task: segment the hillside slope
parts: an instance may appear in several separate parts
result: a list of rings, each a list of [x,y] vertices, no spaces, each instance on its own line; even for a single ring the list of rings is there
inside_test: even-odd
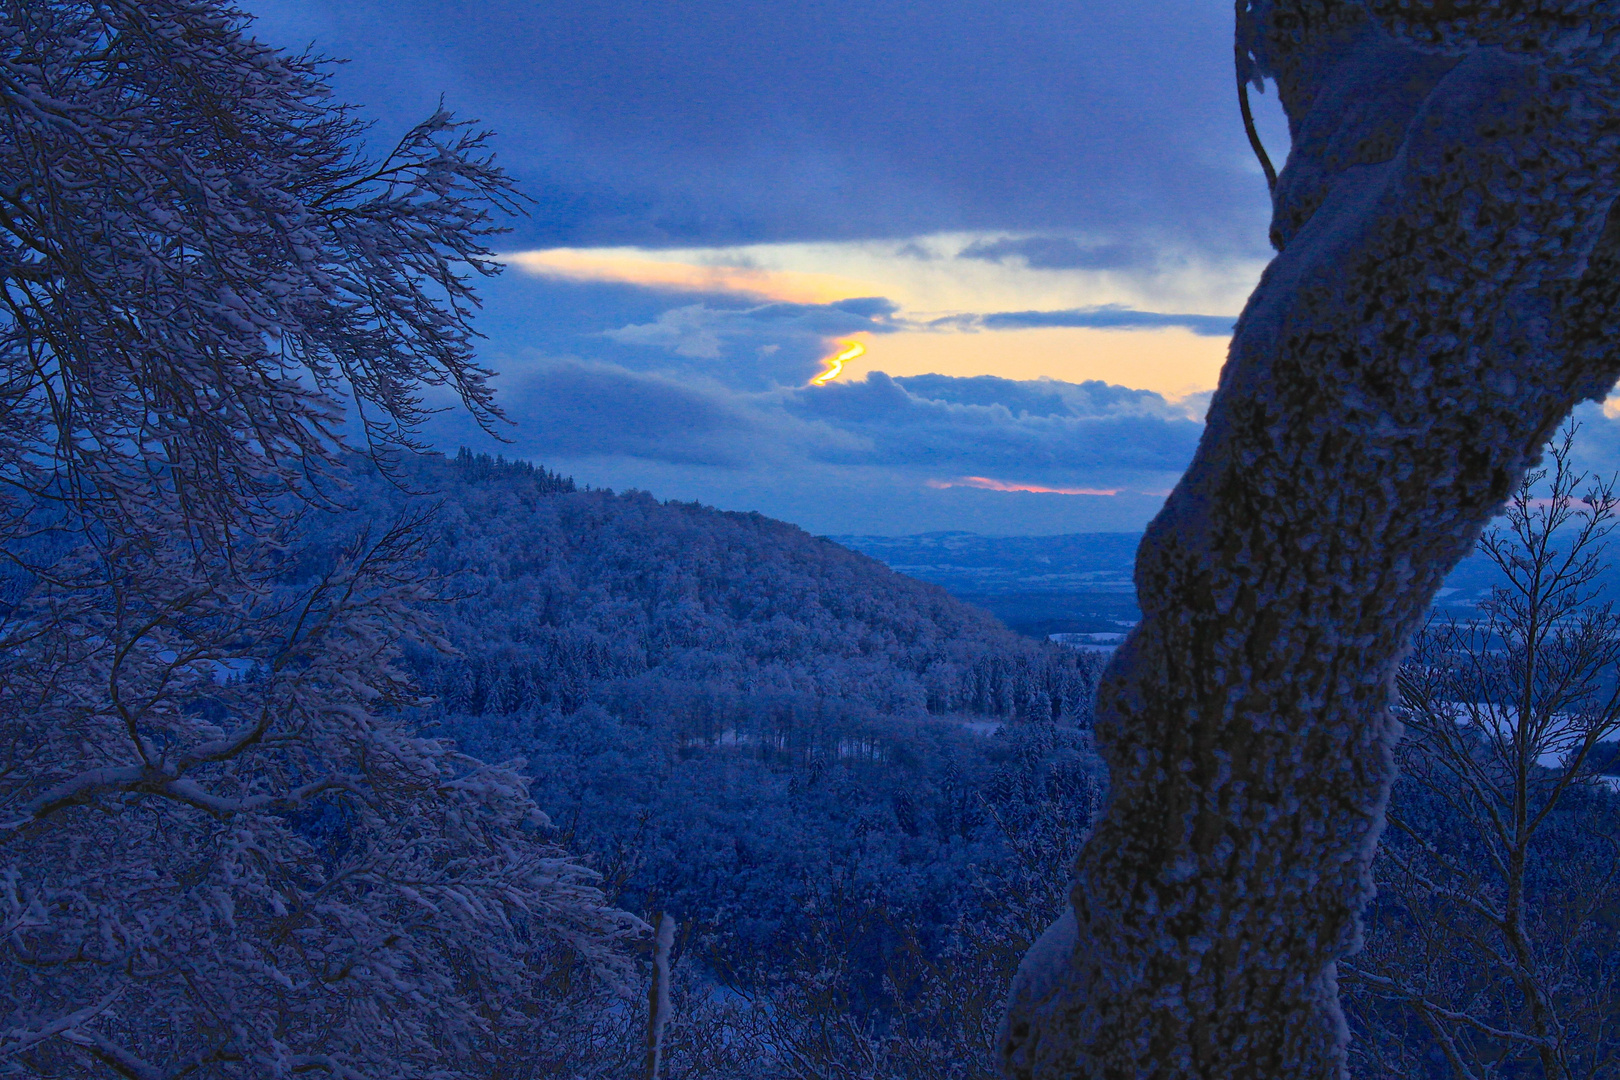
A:
[[[536,797],[570,843],[594,856],[623,904],[638,911],[673,910],[731,967],[768,965],[786,949],[785,929],[832,893],[860,896],[900,924],[936,936],[980,901],[985,882],[1010,865],[1008,831],[1084,821],[1102,770],[1088,742],[1094,660],[1011,632],[987,614],[869,558],[770,518],[657,500],[645,493],[579,490],[540,469],[465,456],[415,467],[407,481],[439,502],[429,561],[459,597],[443,614],[457,656],[413,655],[418,680],[438,699],[425,720],[482,758],[526,760]],[[361,482],[356,500],[378,515],[412,500],[376,478]]]
[[[644,492],[567,491],[522,467],[469,459],[429,467],[419,478],[442,496],[433,566],[460,579],[451,627],[462,630],[464,658],[425,662],[422,674],[450,711],[479,715],[554,705],[569,712],[593,697],[633,711],[648,706],[683,715],[683,739],[715,739],[730,729],[715,728],[715,700],[801,705],[838,703],[846,713],[873,716],[1083,717],[1093,688],[1073,656],[1010,633],[985,612],[950,597],[945,590],[895,573],[881,562],[762,515],[722,512],[694,504],[661,503]],[[742,733],[772,736],[810,753],[783,729]]]

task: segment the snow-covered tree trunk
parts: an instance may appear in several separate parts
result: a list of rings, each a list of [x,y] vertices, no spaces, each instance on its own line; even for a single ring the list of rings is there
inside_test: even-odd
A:
[[[1334,961],[1355,949],[1399,731],[1388,710],[1394,668],[1435,591],[1576,401],[1601,397],[1614,380],[1620,225],[1611,224],[1620,124],[1614,56],[1620,5],[1302,0],[1239,3],[1240,76],[1273,77],[1289,117],[1294,146],[1274,192],[1273,242],[1280,250],[1240,320],[1196,459],[1143,540],[1136,570],[1144,621],[1115,658],[1101,685],[1095,729],[1112,777],[1111,799],[1078,863],[1072,910],[1029,953],[1014,986],[1002,1045],[1014,1077],[1342,1077],[1347,1034],[1338,1003]]]

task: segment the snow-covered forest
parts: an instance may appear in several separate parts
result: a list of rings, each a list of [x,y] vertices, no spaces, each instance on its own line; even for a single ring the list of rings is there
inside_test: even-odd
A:
[[[674,916],[676,996],[661,1069],[669,1077],[760,1078],[995,1076],[995,1035],[1006,986],[1020,957],[1063,907],[1070,866],[1108,784],[1089,732],[1098,657],[1019,637],[941,591],[784,523],[631,493],[591,492],[533,465],[463,454],[421,462],[402,488],[368,473],[356,500],[379,518],[431,501],[440,536],[426,559],[457,598],[440,614],[456,653],[414,652],[406,661],[434,700],[418,719],[488,761],[518,758],[559,839],[604,873],[609,898],[645,919]],[[1534,1051],[1523,994],[1545,991],[1571,1076],[1611,1076],[1620,1047],[1620,929],[1614,863],[1620,818],[1615,622],[1604,603],[1611,518],[1577,501],[1589,480],[1563,467],[1568,447],[1553,447],[1559,489],[1530,490],[1478,557],[1492,566],[1495,597],[1462,623],[1438,614],[1406,676],[1409,735],[1365,953],[1344,969],[1359,1076],[1456,1077],[1448,1051],[1466,1068],[1499,1059],[1523,1068]],[[635,1067],[639,1016],[589,996],[577,1006],[580,1027],[551,1045],[554,1075],[609,1075]],[[1531,722],[1504,736],[1459,701],[1515,701],[1525,656],[1541,652]],[[1489,942],[1514,920],[1486,921],[1462,899],[1493,896],[1514,905],[1532,959],[1521,968]],[[1503,850],[1498,816],[1520,808],[1533,820],[1517,857]],[[329,515],[314,532],[335,537],[354,527],[354,515]],[[1548,625],[1533,631],[1513,611],[1528,598]],[[1422,709],[1441,712],[1448,726],[1424,726]],[[1529,788],[1514,801],[1522,764]]]
[[[739,994],[780,992],[784,980],[825,979],[851,1029],[846,1053],[886,1032],[896,1009],[918,1009],[919,988],[893,984],[898,954],[913,948],[920,959],[989,948],[1001,966],[976,987],[976,1031],[927,1030],[942,1063],[969,1054],[986,1070],[1007,966],[1059,910],[1066,870],[1104,780],[1088,738],[1096,658],[1012,634],[984,613],[861,555],[777,521],[627,493],[577,490],[542,469],[465,454],[410,474],[413,486],[434,492],[441,538],[429,561],[459,599],[441,616],[457,656],[420,652],[407,661],[435,702],[423,720],[487,761],[523,757],[534,793],[567,843],[607,874],[610,897],[646,918],[668,911],[679,921],[677,968],[682,976]],[[684,1075],[694,1020],[678,1015],[671,1029],[670,1075]],[[397,489],[373,475],[359,502],[375,509],[408,502]],[[760,1068],[758,1045],[738,1054],[735,1076]],[[962,1003],[929,1000],[926,1007],[949,1013]]]
[[[1101,1076],[1323,1076],[1613,1080],[1620,1066],[1620,613],[1605,592],[1620,507],[1615,482],[1576,469],[1572,427],[1542,446],[1580,387],[1614,382],[1601,334],[1573,334],[1590,371],[1547,375],[1532,417],[1501,354],[1484,383],[1414,382],[1447,402],[1440,446],[1485,442],[1455,403],[1487,391],[1506,432],[1468,470],[1354,411],[1416,370],[1401,353],[1321,417],[1267,417],[1268,402],[1317,407],[1319,348],[1264,338],[1284,321],[1239,324],[1241,385],[1211,406],[1214,456],[1145,539],[1136,566],[1143,620],[1110,660],[1012,632],[981,608],[780,520],[580,485],[535,463],[430,451],[420,436],[435,393],[496,434],[503,419],[473,322],[504,218],[532,207],[491,155],[491,135],[443,110],[382,141],[331,95],[330,63],[256,41],[248,17],[213,0],[10,0],[0,13],[0,1076],[221,1080],[310,1077],[338,1080],[829,1080]],[[1302,87],[1355,51],[1352,88],[1400,70],[1404,109],[1450,69],[1410,40],[1424,26],[1346,2],[1319,23],[1240,4],[1240,63],[1273,71],[1300,112]],[[1472,544],[1495,576],[1464,617],[1420,618],[1445,574]],[[1522,49],[1593,68],[1588,45],[1536,14]],[[1412,553],[1307,508],[1310,497],[1400,524]],[[1601,205],[1613,170],[1535,205],[1548,222]],[[1284,169],[1280,246],[1323,205]],[[1540,255],[1500,272],[1512,303],[1543,303]],[[1491,17],[1458,7],[1446,48],[1475,49]],[[1417,494],[1382,510],[1386,461]],[[1330,318],[1343,297],[1326,286],[1299,318]],[[1601,312],[1603,281],[1556,279]],[[1315,281],[1343,269],[1305,244]],[[1460,200],[1424,189],[1441,217]]]

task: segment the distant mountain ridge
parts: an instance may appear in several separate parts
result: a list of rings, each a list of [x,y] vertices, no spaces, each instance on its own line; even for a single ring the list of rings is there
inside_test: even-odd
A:
[[[956,597],[990,610],[1016,631],[1043,638],[1053,633],[1092,633],[1112,631],[1141,619],[1132,578],[1139,533],[1090,533],[1041,536],[993,537],[964,532],[934,532],[897,537],[852,535],[830,537],[838,543],[883,561],[896,571],[941,586]],[[1485,556],[1475,553],[1464,559],[1447,579],[1435,601],[1435,611],[1467,617],[1503,578]],[[1604,576],[1607,598],[1620,598],[1620,551],[1616,551]]]
[[[1131,574],[1141,533],[1100,533],[1018,537],[991,537],[965,532],[937,532],[898,537],[852,535],[831,537],[835,542],[881,560],[896,571],[942,586],[954,594],[994,595],[1008,593],[1053,592],[1135,594]]]
[[[899,537],[848,535],[831,538],[845,546],[881,560],[898,572],[939,585],[960,599],[989,610],[1011,628],[1027,636],[1044,639],[1055,633],[1093,633],[1117,631],[1140,620],[1132,574],[1140,533],[1101,533],[1016,537],[992,537],[963,532],[938,532]]]

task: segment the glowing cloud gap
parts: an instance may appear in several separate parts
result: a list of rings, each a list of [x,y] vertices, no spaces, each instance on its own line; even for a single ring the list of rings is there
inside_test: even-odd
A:
[[[1067,488],[1015,483],[983,477],[967,476],[948,481],[942,480],[928,480],[926,486],[936,489],[945,489],[955,487],[966,487],[992,491],[1046,493],[1068,495],[1113,496],[1118,494],[1122,489]]]
[[[846,346],[843,351],[822,361],[830,365],[828,369],[810,380],[810,385],[823,386],[837,378],[841,374],[844,364],[861,356],[866,352],[865,346],[858,341],[840,343]]]

